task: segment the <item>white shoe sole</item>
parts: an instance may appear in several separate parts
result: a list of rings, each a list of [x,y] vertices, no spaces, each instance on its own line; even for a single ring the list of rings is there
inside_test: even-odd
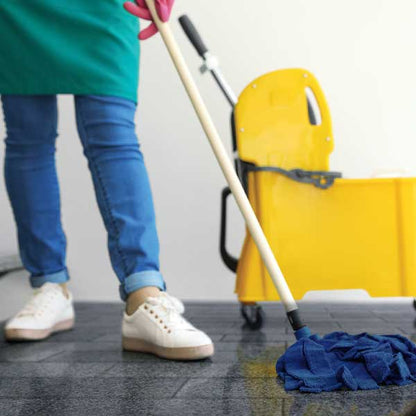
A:
[[[50,329],[37,330],[33,329],[16,329],[10,328],[4,330],[5,338],[8,341],[36,341],[43,340],[49,337],[51,334],[72,329],[74,325],[74,319],[70,319],[63,321],[59,322]]]
[[[126,337],[122,336],[122,345],[124,350],[145,353],[151,353],[160,357],[172,360],[199,360],[207,358],[214,354],[214,345],[212,344],[204,345],[196,347],[172,348],[162,347],[139,339]]]

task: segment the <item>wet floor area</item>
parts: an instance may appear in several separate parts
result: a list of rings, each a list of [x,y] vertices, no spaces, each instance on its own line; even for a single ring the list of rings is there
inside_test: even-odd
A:
[[[344,391],[316,394],[285,392],[281,382],[276,376],[274,366],[277,359],[295,339],[289,328],[281,305],[264,306],[266,317],[262,330],[254,331],[244,327],[238,304],[226,303],[192,303],[186,305],[186,317],[212,337],[216,345],[216,355],[211,359],[200,362],[171,362],[148,355],[121,351],[120,327],[122,305],[114,303],[76,303],[77,321],[75,330],[58,334],[43,342],[9,344],[0,339],[0,415],[78,415],[155,415],[159,416],[216,415],[316,415],[329,416],[374,415],[379,416],[416,415],[416,384],[403,387],[390,386],[371,391]],[[301,304],[301,310],[312,331],[323,335],[329,332],[342,330],[352,333],[368,332],[383,334],[404,334],[416,342],[416,313],[409,301],[408,305],[327,305]]]

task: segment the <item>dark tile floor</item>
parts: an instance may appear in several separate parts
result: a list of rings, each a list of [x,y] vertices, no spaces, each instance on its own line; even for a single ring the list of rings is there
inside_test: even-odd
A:
[[[275,361],[294,340],[280,305],[265,306],[267,319],[262,330],[252,331],[243,327],[238,304],[187,304],[186,316],[216,341],[216,354],[212,359],[194,363],[171,362],[148,355],[123,352],[120,345],[121,304],[77,303],[77,327],[72,331],[55,335],[45,342],[9,344],[0,339],[0,416],[17,415],[106,415],[182,415],[309,415],[358,415],[416,415],[416,385],[404,387],[384,387],[377,391],[341,392],[314,394],[286,393],[274,370]],[[345,305],[321,306],[303,303],[300,308],[312,331],[322,334],[337,330],[345,330],[349,332],[398,333],[404,334],[416,341],[416,313],[410,305],[349,306]]]

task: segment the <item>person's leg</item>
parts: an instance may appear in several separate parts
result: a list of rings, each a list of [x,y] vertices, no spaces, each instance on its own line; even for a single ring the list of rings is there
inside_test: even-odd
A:
[[[127,299],[126,312],[123,317],[122,326],[122,347],[128,351],[149,352],[165,358],[178,359],[200,359],[212,356],[214,349],[211,339],[204,333],[194,327],[181,316],[184,310],[182,303],[164,292],[165,284],[159,269],[159,246],[149,180],[135,132],[134,118],[136,106],[133,102],[121,98],[97,96],[76,96],[76,112],[79,132],[92,175],[98,202],[108,234],[108,244],[113,267],[120,281],[120,292],[123,299]]]
[[[65,285],[68,277],[65,261],[66,240],[61,226],[59,189],[55,165],[55,142],[57,135],[57,104],[55,96],[27,96],[3,95],[2,100],[7,133],[4,171],[7,189],[17,227],[20,254],[25,267],[31,274],[30,281],[35,290],[31,299],[4,327],[5,339],[12,341],[29,341],[45,339],[54,332],[70,329],[74,326],[74,313],[71,296]]]
[[[66,246],[66,239],[61,225],[60,212],[60,200],[59,189],[55,165],[55,143],[57,135],[57,103],[56,96],[29,96],[3,95],[2,100],[7,136],[5,140],[6,148],[4,170],[7,189],[17,227],[20,253],[24,266],[31,274],[30,280],[33,287],[37,288],[47,282],[58,283],[65,283],[68,279],[65,256]]]
[[[103,96],[75,96],[75,102],[78,130],[93,179],[97,200],[108,235],[108,247],[113,268],[120,282],[120,293],[123,300],[129,299],[127,310],[132,313],[148,296],[155,296],[159,291],[165,289],[163,278],[159,270],[159,245],[151,191],[148,176],[138,141],[136,136],[134,118],[137,105],[133,102],[122,98]]]

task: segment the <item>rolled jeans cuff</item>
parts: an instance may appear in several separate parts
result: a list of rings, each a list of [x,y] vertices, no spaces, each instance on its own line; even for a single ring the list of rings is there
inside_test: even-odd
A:
[[[153,286],[158,287],[160,290],[165,291],[166,287],[162,274],[159,271],[152,270],[148,271],[144,271],[135,273],[127,277],[124,281],[119,288],[121,300],[125,301],[128,295],[133,292],[138,290],[144,287]]]
[[[64,283],[68,281],[69,279],[69,275],[67,269],[54,273],[45,275],[37,276],[33,276],[33,274],[30,278],[30,283],[33,288],[38,288],[42,286],[43,284],[48,282],[53,283]]]

